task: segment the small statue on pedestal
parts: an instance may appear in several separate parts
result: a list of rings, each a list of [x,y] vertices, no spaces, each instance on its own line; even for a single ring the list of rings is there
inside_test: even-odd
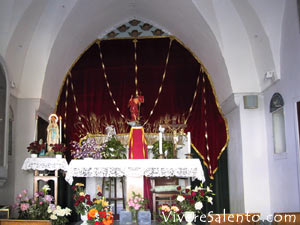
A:
[[[58,122],[58,118],[56,114],[51,114],[49,117],[49,124],[47,128],[47,150],[48,152],[52,152],[53,151],[51,146],[49,145],[59,144],[59,139],[60,137],[59,132],[59,128],[57,122]]]
[[[132,95],[129,101],[128,106],[130,109],[131,117],[131,121],[127,123],[130,124],[128,125],[134,126],[138,125],[139,119],[139,108],[142,102],[143,104],[144,102],[144,97],[142,96],[136,95],[134,98]]]

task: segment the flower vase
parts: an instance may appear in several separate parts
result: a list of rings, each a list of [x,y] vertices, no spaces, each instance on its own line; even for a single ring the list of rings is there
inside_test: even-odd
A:
[[[62,159],[62,154],[57,154],[54,156],[58,159]]]
[[[81,220],[84,221],[80,224],[83,225],[88,225],[87,220],[88,222],[87,211],[83,216],[81,213]]]
[[[187,225],[191,225],[194,223],[192,223],[195,217],[195,212],[191,211],[186,211],[185,213],[184,211],[184,216],[187,223]]]
[[[134,210],[130,213],[132,213],[132,224],[138,224],[138,211],[136,210]]]
[[[31,158],[37,158],[38,155],[34,153],[31,153]]]

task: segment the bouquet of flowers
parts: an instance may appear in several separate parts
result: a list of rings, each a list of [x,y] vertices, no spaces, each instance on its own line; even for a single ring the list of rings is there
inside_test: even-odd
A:
[[[66,147],[63,145],[65,144],[50,144],[50,147],[51,145],[53,151],[54,151],[55,154],[59,154],[63,155],[64,151],[65,153]]]
[[[202,182],[199,187],[197,186],[193,189],[190,188],[192,187],[187,187],[183,189],[179,186],[178,185],[177,189],[179,193],[177,196],[173,196],[176,198],[177,203],[181,208],[184,212],[189,211],[197,212],[201,212],[201,211],[203,207],[203,203],[207,202],[211,204],[213,204],[213,198],[214,194],[211,189],[211,186],[206,186],[208,187],[204,188]]]
[[[179,206],[175,205],[177,204],[172,204],[171,206],[168,204],[163,204],[158,206],[159,211],[160,223],[161,224],[165,225],[176,224],[181,224],[183,217],[184,216],[181,216],[182,211]]]
[[[45,148],[45,144],[43,143],[40,144],[38,141],[35,141],[31,143],[30,144],[27,148],[29,153],[34,154],[38,154],[42,151],[41,150]]]
[[[101,159],[102,156],[101,153],[103,150],[104,146],[100,145],[102,146],[97,145],[97,144],[94,138],[89,138],[85,140],[81,142],[81,144],[75,141],[72,141],[70,144],[72,148],[71,153],[72,157],[75,159],[87,158],[90,157],[96,159]]]
[[[94,225],[109,225],[113,224],[114,218],[113,219],[113,214],[111,210],[111,208],[108,203],[103,196],[101,192],[100,186],[96,186],[98,190],[97,197],[92,200],[91,199],[90,195],[85,193],[84,190],[84,184],[80,183],[76,183],[73,187],[73,189],[75,192],[74,196],[73,196],[75,201],[74,205],[77,213],[81,214],[82,215],[87,215],[88,220],[87,223]]]
[[[48,185],[46,185],[42,188],[42,192],[38,192],[34,194],[34,197],[28,198],[28,190],[23,190],[17,197],[17,201],[13,208],[17,209],[19,214],[19,219],[42,220],[51,220],[53,225],[62,225],[68,222],[67,216],[71,214],[71,210],[68,208],[63,209],[58,205],[52,204],[53,196],[46,194],[50,189]]]
[[[139,210],[144,210],[146,206],[147,202],[147,200],[143,198],[140,194],[136,194],[135,192],[132,192],[132,196],[128,201],[128,205],[129,209],[131,212],[133,217],[132,220],[135,221],[137,220],[137,214]]]

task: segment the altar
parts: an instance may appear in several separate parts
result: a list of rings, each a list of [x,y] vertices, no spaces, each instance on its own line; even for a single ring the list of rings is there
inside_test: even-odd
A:
[[[83,160],[72,160],[69,164],[65,179],[72,186],[74,176],[75,177],[84,177],[88,178],[86,182],[87,190],[85,190],[93,196],[96,192],[95,188],[97,183],[97,178],[102,177],[126,177],[126,195],[127,199],[131,197],[133,191],[143,194],[143,177],[173,177],[197,179],[203,182],[205,181],[204,173],[199,159],[128,159],[120,160],[116,159],[108,160],[110,159],[102,160],[85,159]]]

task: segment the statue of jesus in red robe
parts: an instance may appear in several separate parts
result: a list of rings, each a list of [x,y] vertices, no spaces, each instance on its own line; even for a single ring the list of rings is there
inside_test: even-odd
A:
[[[138,95],[134,97],[132,95],[129,101],[128,106],[130,109],[131,117],[131,121],[139,121],[139,107],[141,103],[144,103],[144,97],[142,96],[138,96]]]

